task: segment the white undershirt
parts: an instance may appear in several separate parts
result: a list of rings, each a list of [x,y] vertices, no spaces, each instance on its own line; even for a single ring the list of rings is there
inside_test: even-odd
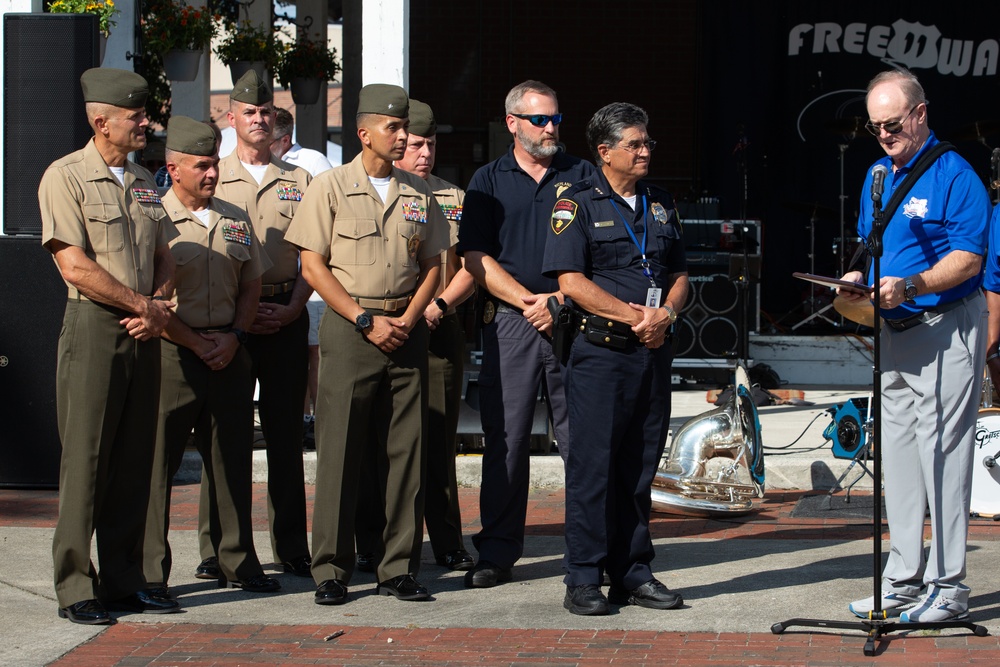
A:
[[[378,177],[369,176],[370,181],[378,193],[384,203],[387,199],[389,186],[391,177],[377,178]]]
[[[124,179],[125,167],[109,167],[111,172],[117,179],[124,188]]]
[[[623,197],[624,201],[628,204],[633,211],[635,210],[635,206],[637,197],[637,195],[634,195],[630,197]]]
[[[210,208],[207,207],[198,211],[192,211],[192,214],[207,228],[209,224]]]
[[[241,163],[255,179],[259,186],[262,182],[266,171],[269,165],[268,164],[260,165],[252,165],[241,161]]]

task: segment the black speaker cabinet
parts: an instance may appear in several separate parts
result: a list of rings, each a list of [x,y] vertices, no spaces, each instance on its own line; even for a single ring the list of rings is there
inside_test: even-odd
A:
[[[92,135],[85,113],[80,77],[85,70],[97,66],[99,59],[98,21],[95,15],[4,13],[4,49],[3,82],[4,125],[3,232],[8,235],[41,234],[41,219],[37,199],[38,185],[45,170],[53,161],[84,146]]]
[[[55,399],[57,344],[65,308],[67,290],[49,252],[42,248],[38,237],[0,237],[0,372],[0,487],[25,487],[36,488],[57,486],[61,449],[57,426]]]

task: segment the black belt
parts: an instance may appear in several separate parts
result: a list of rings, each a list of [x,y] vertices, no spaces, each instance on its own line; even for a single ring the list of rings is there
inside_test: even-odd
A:
[[[639,338],[632,329],[630,325],[584,312],[573,310],[573,324],[580,332],[588,342],[599,346],[617,349],[628,349],[640,344]]]
[[[888,327],[897,332],[902,332],[917,326],[922,323],[928,322],[936,316],[953,310],[979,296],[979,291],[977,290],[962,298],[945,304],[941,304],[932,309],[928,309],[920,313],[917,313],[908,317],[894,320],[886,319],[883,320]]]
[[[292,291],[296,283],[296,280],[291,280],[280,283],[272,284],[264,284],[261,288],[261,296],[266,297],[270,297],[286,293]]]
[[[191,330],[197,333],[229,333],[232,329],[232,325],[223,325],[225,326],[205,327],[191,327]]]

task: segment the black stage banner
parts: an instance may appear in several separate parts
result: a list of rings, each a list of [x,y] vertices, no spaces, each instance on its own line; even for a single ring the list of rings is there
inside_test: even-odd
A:
[[[810,296],[809,283],[793,280],[792,271],[838,276],[841,249],[853,250],[860,191],[867,167],[884,153],[863,126],[868,119],[864,101],[865,85],[878,72],[901,65],[919,77],[928,98],[929,125],[941,140],[951,141],[987,183],[992,150],[1000,144],[1000,3],[810,1],[788,0],[781,2],[711,2],[702,13],[704,104],[699,133],[703,140],[701,191],[721,199],[723,217],[761,219],[763,232],[762,331],[789,329],[813,309],[802,301]],[[767,327],[768,318],[779,326]]]

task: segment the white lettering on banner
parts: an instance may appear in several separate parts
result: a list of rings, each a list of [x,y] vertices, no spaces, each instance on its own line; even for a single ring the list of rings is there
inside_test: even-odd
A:
[[[788,56],[799,56],[806,52],[814,54],[831,53],[867,54],[880,59],[889,64],[905,66],[909,69],[936,69],[942,75],[967,76],[992,76],[997,74],[997,66],[1000,59],[1000,42],[993,38],[978,42],[943,36],[936,26],[897,19],[891,26],[850,23],[845,26],[831,22],[820,22],[813,24],[800,24],[790,28],[788,40]]]

